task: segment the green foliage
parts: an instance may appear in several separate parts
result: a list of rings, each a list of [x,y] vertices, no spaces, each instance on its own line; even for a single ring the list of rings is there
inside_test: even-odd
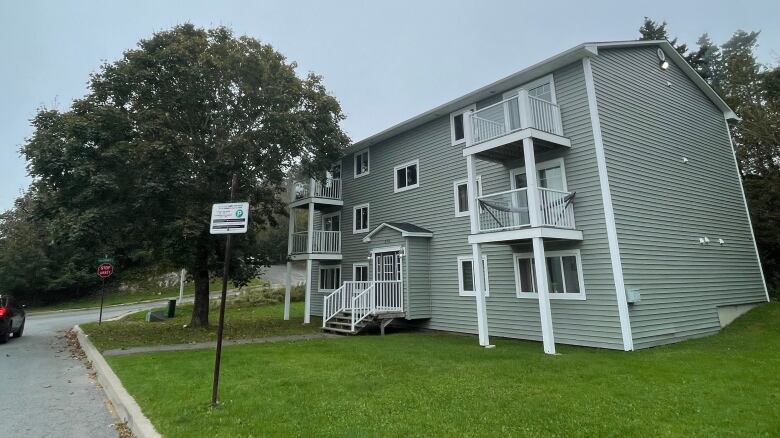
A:
[[[640,40],[667,40],[681,55],[685,56],[687,51],[687,45],[683,43],[677,44],[678,38],[671,39],[669,38],[667,28],[667,22],[664,21],[660,24],[646,16],[645,17],[642,25],[639,29],[640,35]]]
[[[33,183],[29,194],[35,219],[50,231],[54,249],[64,252],[50,255],[53,262],[68,261],[77,271],[86,264],[91,272],[96,254],[114,254],[126,265],[154,264],[174,268],[186,267],[196,282],[196,299],[192,325],[208,325],[208,282],[213,275],[221,275],[224,239],[209,235],[208,224],[212,203],[228,201],[232,174],[238,177],[237,199],[251,202],[251,232],[234,239],[230,276],[236,286],[248,283],[278,250],[258,244],[258,233],[277,225],[277,218],[284,213],[281,197],[286,176],[295,168],[309,175],[321,175],[338,158],[349,140],[338,126],[343,117],[338,101],[327,93],[320,77],[312,74],[300,79],[295,72],[296,66],[270,46],[248,37],[236,37],[225,27],[206,30],[187,24],[156,33],[114,62],[105,64],[90,78],[88,95],[74,102],[69,111],[41,110],[33,122],[35,133],[22,149]]]
[[[557,356],[545,355],[539,342],[495,339],[496,349],[481,349],[473,337],[425,333],[391,333],[386,336],[368,336],[228,347],[224,350],[219,409],[209,408],[213,351],[209,350],[108,357],[110,365],[160,433],[166,436],[206,437],[221,436],[549,436],[565,437],[620,436],[773,436],[780,427],[777,405],[780,382],[776,377],[780,351],[780,304],[773,303],[754,310],[720,333],[710,337],[630,353],[561,345]]]

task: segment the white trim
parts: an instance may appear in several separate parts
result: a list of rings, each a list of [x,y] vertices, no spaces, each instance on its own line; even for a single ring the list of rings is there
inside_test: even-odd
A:
[[[463,274],[462,265],[463,261],[468,261],[473,263],[474,257],[470,255],[468,256],[458,256],[457,258],[458,286],[459,296],[472,297],[476,296],[476,291],[465,291],[463,283]],[[487,255],[482,254],[482,258],[485,272],[484,279],[485,277],[485,297],[489,297],[489,273]],[[472,277],[476,271],[472,265]]]
[[[412,232],[406,231],[394,226],[387,223],[382,223],[373,230],[366,236],[362,239],[364,243],[371,242],[371,237],[377,233],[384,228],[389,228],[394,230],[400,233],[402,237],[423,237],[428,238],[433,237],[433,233],[429,232]]]
[[[368,232],[370,228],[370,203],[364,203],[357,205],[353,206],[353,234],[359,234]],[[365,208],[367,209],[367,223],[365,224],[365,228],[357,229],[356,226],[357,220],[356,210],[360,209]]]
[[[353,178],[356,179],[368,175],[370,172],[371,166],[370,151],[369,147],[356,151],[353,155]],[[368,170],[360,174],[357,173],[358,166],[357,165],[357,157],[362,154],[365,152],[367,156],[368,166]]]
[[[334,211],[336,212],[321,215],[321,228],[324,232],[325,230],[325,220],[331,217],[338,216],[339,218],[339,229],[337,230],[329,230],[332,231],[339,231],[340,233],[342,226],[342,218],[341,211]]]
[[[554,80],[553,73],[551,73],[546,75],[515,88],[510,90],[503,93],[502,99],[506,99],[518,94],[520,90],[524,89],[528,91],[548,83],[550,84],[550,88],[552,104],[557,105],[557,97],[556,99]]]
[[[400,253],[403,249],[403,247],[399,245],[394,246],[380,247],[372,248],[370,252],[372,260],[373,260],[374,254],[378,253],[387,252],[399,251]]]
[[[731,136],[728,121],[728,116],[724,114],[724,120],[726,127],[726,132],[730,143],[740,187],[742,198],[750,230],[759,269],[766,297],[768,303],[770,299],[768,292],[768,289],[761,262],[760,256],[758,250],[748,206],[746,199],[741,173],[740,172],[735,150]]]
[[[468,237],[468,244],[511,241],[538,238],[556,239],[578,241],[583,241],[583,231],[542,226],[543,227],[529,227],[513,230],[470,234]]]
[[[402,192],[413,189],[419,187],[420,179],[420,172],[419,159],[417,159],[395,166],[393,171],[394,187],[394,193]],[[411,166],[415,166],[417,175],[415,184],[406,186],[402,188],[398,188],[398,184],[397,171],[400,169],[406,169]]]
[[[454,181],[453,184],[454,206],[455,213],[455,217],[468,217],[470,214],[470,209],[471,203],[468,197],[468,177],[463,179]],[[459,206],[458,187],[462,185],[466,185],[467,191],[467,200],[469,208],[463,212],[459,211]],[[481,175],[476,178],[477,182],[477,196],[482,196],[482,188]]]
[[[454,146],[462,144],[466,142],[467,132],[467,125],[465,122],[466,117],[466,113],[476,110],[476,104],[472,104],[465,107],[450,113],[450,122],[451,144]],[[457,140],[455,138],[455,131],[454,118],[458,115],[463,115],[464,123],[463,121],[464,134],[464,138]]]
[[[362,262],[358,263],[353,263],[352,268],[352,280],[355,281],[370,281],[370,264],[367,262]],[[356,268],[359,267],[365,267],[368,278],[365,280],[357,280],[356,277]]]
[[[607,168],[603,140],[601,131],[596,98],[595,86],[589,57],[585,57],[582,61],[595,147],[605,219],[608,242],[615,285],[617,304],[621,328],[624,350],[629,351],[634,350],[633,337],[631,327],[620,254],[613,207],[607,172]]]
[[[289,256],[290,260],[296,261],[307,260],[342,260],[343,258],[342,254],[337,254],[315,253],[302,253],[300,254],[293,254]]]
[[[545,257],[560,257],[562,262],[562,257],[574,256],[576,260],[579,287],[580,293],[555,293],[551,291],[548,294],[551,300],[559,299],[560,300],[586,300],[586,296],[584,284],[584,276],[582,268],[580,249],[572,250],[550,251],[545,251]],[[538,299],[538,292],[525,292],[520,290],[521,281],[518,260],[521,259],[534,260],[534,253],[513,253],[513,259],[515,278],[515,286],[517,298],[527,298]],[[561,266],[563,274],[565,288],[565,272]],[[534,270],[531,270],[532,276],[535,276]]]
[[[525,128],[513,132],[478,144],[473,146],[465,147],[462,152],[464,157],[486,151],[511,143],[517,142],[529,138],[535,138],[565,147],[571,147],[571,140],[565,137],[531,128]]]
[[[337,289],[342,282],[343,272],[341,264],[337,264],[333,265],[329,264],[319,264],[318,267],[318,292],[322,293],[327,292],[331,292]],[[339,268],[339,277],[336,283],[336,288],[332,289],[323,289],[321,280],[322,276],[322,271],[329,269],[336,269]]]
[[[567,183],[564,159],[562,158],[557,158],[545,161],[536,163],[537,174],[539,170],[553,168],[558,166],[561,168],[563,191],[569,192]],[[526,174],[525,166],[521,167],[510,170],[510,186],[512,190],[517,189],[515,182],[515,176],[518,174]]]

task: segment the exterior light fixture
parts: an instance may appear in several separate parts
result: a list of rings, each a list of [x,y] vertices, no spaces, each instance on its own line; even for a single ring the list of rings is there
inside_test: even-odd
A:
[[[669,68],[669,64],[666,58],[665,54],[661,48],[657,48],[657,56],[659,60],[659,65],[662,70],[666,70]]]

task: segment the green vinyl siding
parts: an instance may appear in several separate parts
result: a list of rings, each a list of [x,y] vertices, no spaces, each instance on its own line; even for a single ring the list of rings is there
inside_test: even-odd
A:
[[[635,347],[640,348],[713,333],[720,329],[716,306],[762,302],[766,299],[734,160],[723,115],[673,62],[667,71],[659,69],[655,47],[643,48],[599,50],[599,55],[591,58],[621,258],[626,288],[639,288],[642,302],[628,307]],[[706,246],[698,245],[698,239],[706,236],[712,241]],[[718,244],[719,237],[726,242],[723,246]]]
[[[407,237],[405,246],[406,250],[405,265],[406,272],[405,279],[405,306],[407,310],[407,319],[431,318],[431,300],[430,293],[431,289],[430,278],[430,271],[429,238],[415,237]]]
[[[472,255],[467,239],[470,230],[469,217],[455,217],[453,182],[466,178],[466,160],[462,154],[462,145],[451,146],[449,116],[444,116],[384,141],[370,146],[370,173],[357,179],[353,177],[353,155],[348,155],[342,160],[343,192],[342,229],[343,280],[351,279],[351,264],[365,262],[372,248],[396,244],[390,231],[385,237],[364,244],[365,233],[352,234],[353,205],[370,203],[370,230],[384,222],[407,222],[433,231],[432,239],[409,239],[408,243],[411,256],[405,263],[410,318],[430,318],[417,321],[419,327],[467,333],[477,333],[475,297],[458,295],[457,257]],[[569,189],[577,192],[575,211],[577,226],[585,236],[585,242],[549,245],[551,249],[581,249],[587,301],[553,301],[551,305],[556,342],[623,349],[601,201],[593,140],[581,62],[554,72],[557,98],[561,107],[564,132],[572,141],[572,149],[560,148],[547,153],[539,152],[538,161],[564,156]],[[538,301],[516,298],[512,251],[510,245],[482,245],[488,260],[490,295],[487,299],[488,322],[491,336],[541,340]],[[484,195],[510,188],[509,170],[520,165],[520,161],[502,164],[477,160],[477,172],[481,175]],[[399,193],[393,192],[393,167],[419,158],[419,187]],[[428,262],[415,259],[416,247],[427,240]],[[427,285],[428,293],[418,293]],[[312,309],[321,309],[321,303],[317,303]]]

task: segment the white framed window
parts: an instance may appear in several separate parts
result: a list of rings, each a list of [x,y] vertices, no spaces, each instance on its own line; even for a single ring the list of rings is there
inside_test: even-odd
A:
[[[341,283],[341,265],[320,265],[319,272],[319,291],[325,292],[334,290],[340,287]]]
[[[554,78],[552,74],[550,74],[503,93],[503,98],[506,99],[512,96],[517,95],[520,90],[524,89],[528,91],[529,96],[549,102],[553,104],[557,104],[555,89]]]
[[[473,260],[473,256],[460,256],[457,258],[458,266],[458,274],[459,296],[475,296]],[[483,283],[485,290],[485,296],[489,296],[489,280],[487,256],[483,254],[482,258],[483,268]]]
[[[545,254],[548,286],[550,299],[585,300],[585,293],[580,254],[580,250],[567,250],[565,251],[550,251]],[[538,298],[535,265],[532,253],[515,253],[513,256],[516,287],[517,298]]]
[[[419,160],[415,160],[394,167],[394,192],[401,192],[419,187]]]
[[[564,191],[568,191],[567,186],[565,167],[563,158],[558,158],[552,160],[536,163],[537,175],[537,180],[539,187],[555,190]],[[517,189],[527,187],[527,180],[525,167],[510,170],[510,182],[512,189]]]
[[[476,105],[470,105],[470,106],[451,113],[450,116],[451,138],[451,142],[453,146],[466,142],[466,131],[465,133],[466,125],[465,118],[469,112],[476,110]]]
[[[364,233],[369,231],[369,203],[353,206],[353,233]]]
[[[353,281],[370,281],[369,272],[369,267],[368,263],[354,263],[353,266]]]
[[[369,174],[370,168],[369,160],[370,156],[369,149],[366,149],[359,151],[354,154],[354,178],[362,177]]]
[[[453,185],[455,216],[458,217],[468,216],[470,212],[469,208],[468,189],[468,179],[463,179],[454,182]],[[482,196],[482,192],[481,175],[476,178],[477,184],[477,196]]]
[[[321,218],[323,231],[341,231],[341,212],[336,210],[336,212],[327,214],[322,214]]]

